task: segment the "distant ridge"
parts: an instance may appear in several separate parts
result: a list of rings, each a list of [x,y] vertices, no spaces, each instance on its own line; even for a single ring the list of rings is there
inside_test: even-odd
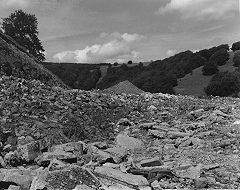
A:
[[[121,93],[130,94],[140,94],[145,92],[134,85],[130,82],[126,80],[126,81],[121,82],[111,87],[104,90],[103,91],[108,93],[112,92],[118,94],[123,94]]]

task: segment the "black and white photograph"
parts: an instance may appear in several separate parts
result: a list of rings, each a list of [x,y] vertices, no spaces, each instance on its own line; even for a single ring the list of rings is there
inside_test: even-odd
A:
[[[180,189],[189,190],[212,189],[240,189],[240,0],[0,0],[0,190],[149,190]]]

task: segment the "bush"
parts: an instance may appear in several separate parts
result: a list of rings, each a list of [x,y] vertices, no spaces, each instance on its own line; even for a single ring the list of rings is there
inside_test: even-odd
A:
[[[202,74],[206,76],[213,75],[217,73],[218,71],[218,66],[215,64],[211,62],[207,62],[204,66],[202,70]]]
[[[190,57],[186,65],[183,67],[182,68],[184,71],[184,75],[190,73],[192,73],[192,69],[193,70],[201,66],[205,65],[207,61],[206,60],[206,59],[199,55],[195,54],[194,55]],[[178,72],[180,69],[179,67]]]
[[[236,50],[240,50],[240,41],[238,42],[236,42],[232,44],[232,46],[231,50],[236,51]]]
[[[143,68],[143,66],[144,66],[142,62],[141,62],[137,65],[141,68]]]
[[[198,52],[196,53],[199,54],[207,60],[209,60],[212,55],[218,51],[218,50],[223,49],[229,50],[229,45],[227,44],[222,44],[222,45],[215,47],[213,47],[209,49],[205,49]]]
[[[240,52],[236,52],[238,53],[235,53],[233,59],[234,65],[232,66],[239,67],[240,65]]]
[[[221,72],[216,74],[211,80],[209,85],[204,89],[206,94],[209,95],[225,97],[223,96],[229,96],[239,92],[240,88],[240,73],[236,71],[234,72]]]
[[[130,60],[129,62],[128,60],[128,64],[132,64],[134,63]]]
[[[221,66],[225,64],[226,64],[226,63],[229,59],[229,54],[227,50],[223,48],[224,49],[221,49],[219,50],[210,57],[209,61],[217,65]]]

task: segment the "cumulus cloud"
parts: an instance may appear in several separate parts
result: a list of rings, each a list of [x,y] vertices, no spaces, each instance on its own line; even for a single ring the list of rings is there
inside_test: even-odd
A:
[[[177,52],[177,50],[168,50],[166,53],[168,57],[175,55]]]
[[[202,19],[207,19],[205,18],[212,19],[218,19],[231,16],[238,12],[238,0],[171,0],[171,1],[164,6],[165,7],[160,7],[157,13],[163,15],[172,12],[179,11],[181,14],[183,19],[193,18]]]
[[[126,33],[122,34],[115,32],[116,33],[107,34],[109,33],[104,33],[100,34],[100,38],[104,38],[109,40],[108,42],[101,44],[97,44],[90,46],[85,47],[84,49],[72,51],[66,51],[55,54],[53,57],[54,60],[60,62],[66,62],[89,63],[110,62],[117,61],[122,62],[129,59],[130,58],[137,58],[139,53],[135,51],[134,48],[137,43],[138,42],[144,38],[144,36],[137,34],[130,34]]]
[[[10,7],[18,8],[16,7],[23,8],[27,7],[29,3],[28,0],[0,0],[0,7],[7,8],[12,8]]]

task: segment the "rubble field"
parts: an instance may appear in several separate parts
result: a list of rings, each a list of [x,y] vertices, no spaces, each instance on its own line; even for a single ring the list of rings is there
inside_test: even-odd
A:
[[[111,190],[125,190],[136,189],[140,190],[161,189],[240,189],[240,99],[215,97],[203,99],[187,96],[178,96],[158,93],[124,94],[105,93],[98,91],[69,90],[51,85],[44,84],[37,80],[29,80],[4,75],[0,79],[0,167],[0,190],[90,190],[96,189]]]

